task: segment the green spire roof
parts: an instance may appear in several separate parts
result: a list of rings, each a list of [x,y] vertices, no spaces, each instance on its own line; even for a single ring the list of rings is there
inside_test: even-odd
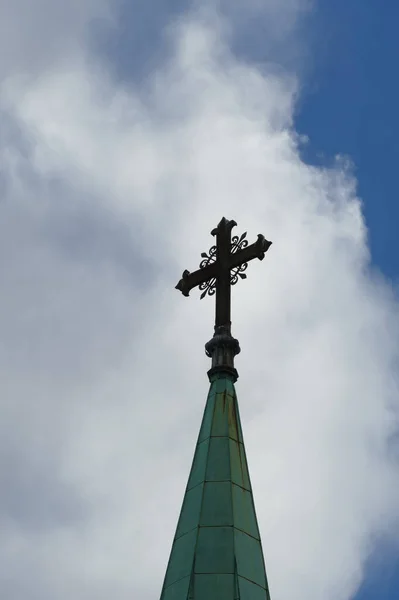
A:
[[[161,595],[161,600],[270,600],[259,531],[256,516],[243,439],[233,375],[226,372],[210,374],[211,383],[190,475],[184,498]]]

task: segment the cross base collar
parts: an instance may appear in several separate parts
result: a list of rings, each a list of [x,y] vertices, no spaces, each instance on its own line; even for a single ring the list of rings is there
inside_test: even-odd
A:
[[[214,373],[221,372],[227,372],[233,376],[235,382],[239,376],[234,366],[234,357],[241,352],[238,340],[232,337],[229,326],[220,326],[215,329],[215,333],[213,337],[205,346],[206,355],[212,359],[212,366],[208,374],[209,379]]]

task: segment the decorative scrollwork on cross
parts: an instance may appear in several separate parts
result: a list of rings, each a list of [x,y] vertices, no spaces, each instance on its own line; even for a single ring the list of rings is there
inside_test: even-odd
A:
[[[234,285],[238,282],[238,278],[245,279],[247,278],[247,276],[244,272],[247,268],[248,267],[248,263],[243,263],[243,264],[236,267],[232,270],[230,277],[230,281],[231,285]]]
[[[248,246],[248,242],[246,238],[248,232],[244,232],[241,236],[233,236],[231,242],[231,254],[235,253],[242,249],[246,248]],[[234,268],[231,272],[230,280],[231,285],[235,285],[238,281],[239,278],[244,279],[248,276],[243,272],[248,268],[248,263],[244,263]]]
[[[217,251],[216,244],[209,249],[209,254],[205,253],[207,252],[203,252],[202,251],[201,256],[203,259],[199,265],[200,269],[203,269],[210,264],[211,264],[216,261],[216,253]]]
[[[203,292],[200,297],[202,300],[207,294],[210,296],[214,295],[216,291],[216,276],[198,285],[199,289]],[[203,259],[200,264],[200,269],[203,269],[215,262],[217,258],[216,256],[217,248],[214,244],[209,250],[209,254],[205,252],[200,253]]]
[[[231,248],[231,252],[232,254],[248,246],[248,241],[245,239],[247,235],[247,232],[244,232],[240,237],[236,236],[235,235],[232,239]]]
[[[200,290],[204,290],[199,298],[202,299],[208,294],[210,296],[214,295],[216,291],[216,278],[213,278],[209,280],[200,284],[199,287]]]

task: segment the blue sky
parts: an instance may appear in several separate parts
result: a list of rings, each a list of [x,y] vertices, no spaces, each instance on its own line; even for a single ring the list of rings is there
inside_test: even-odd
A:
[[[315,28],[312,57],[313,69],[305,83],[296,123],[299,130],[307,134],[311,141],[307,153],[311,161],[341,153],[348,155],[353,162],[369,228],[371,249],[374,264],[396,281],[399,273],[399,258],[397,237],[398,207],[396,196],[397,133],[399,128],[399,118],[397,109],[399,98],[399,85],[395,76],[398,48],[396,25],[399,15],[399,8],[397,2],[389,1],[382,4],[376,0],[355,0],[351,2],[321,0],[310,24]]]
[[[399,17],[399,5],[394,1],[383,3],[373,0],[351,2],[322,0],[311,22],[317,31],[314,43],[316,58],[310,76],[304,86],[302,100],[296,119],[298,130],[309,136],[310,142],[305,154],[306,159],[316,163],[338,153],[346,154],[353,161],[368,228],[372,261],[375,266],[389,276],[396,287],[399,274],[399,244],[398,237],[399,205],[397,201],[396,180],[398,154],[397,150],[399,87],[398,80],[395,76],[399,46],[396,29],[396,24]],[[395,599],[399,588],[399,561],[397,548],[383,551],[378,545],[368,563],[367,574],[356,600]]]
[[[248,269],[248,279],[233,290],[233,327],[243,349],[236,363],[241,377],[236,385],[273,600],[396,600],[398,587],[399,481],[397,442],[399,330],[396,176],[397,99],[395,26],[399,12],[395,2],[324,0],[208,0],[199,4],[138,0],[36,0],[16,0],[0,7],[0,271],[2,279],[0,306],[0,485],[8,493],[0,495],[0,596],[8,600],[65,600],[154,599],[159,595],[207,391],[205,343],[212,334],[213,302],[182,299],[173,288],[184,268],[194,269],[212,242],[209,232],[223,215],[238,222],[237,233],[248,230],[248,240],[261,233],[274,242],[266,260]]]
[[[317,164],[336,154],[346,154],[353,163],[368,225],[372,263],[391,279],[396,287],[399,276],[399,240],[398,236],[399,206],[397,199],[397,138],[399,130],[399,84],[396,75],[399,46],[396,27],[399,17],[399,5],[396,1],[380,2],[373,0],[346,2],[342,0],[321,0],[311,20],[311,26],[315,28],[313,43],[313,65],[302,90],[302,97],[296,119],[297,129],[309,136],[310,142],[304,154],[305,158]],[[399,557],[397,549],[384,550],[377,545],[369,561],[365,579],[355,600],[392,600],[397,597],[399,586]]]
[[[304,84],[296,121],[297,130],[309,136],[309,143],[304,153],[305,160],[319,164],[337,154],[346,154],[353,163],[364,208],[369,234],[372,263],[389,277],[396,287],[399,276],[399,240],[398,236],[399,206],[397,199],[397,138],[399,130],[399,82],[395,75],[399,48],[396,26],[399,18],[399,4],[393,0],[382,4],[376,0],[356,0],[352,2],[321,0],[311,20],[311,27],[316,28],[313,40],[313,64]],[[399,557],[397,548],[386,550],[377,545],[368,563],[365,580],[355,600],[392,600],[397,597],[399,586]]]

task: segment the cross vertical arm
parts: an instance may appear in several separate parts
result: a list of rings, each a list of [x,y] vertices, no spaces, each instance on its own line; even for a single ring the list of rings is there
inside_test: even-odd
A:
[[[231,327],[231,289],[230,274],[231,232],[236,223],[234,220],[228,220],[223,218],[215,229],[211,233],[216,236],[216,251],[218,267],[218,272],[216,282],[216,300],[215,323],[215,330],[222,326],[226,331],[230,333]]]

